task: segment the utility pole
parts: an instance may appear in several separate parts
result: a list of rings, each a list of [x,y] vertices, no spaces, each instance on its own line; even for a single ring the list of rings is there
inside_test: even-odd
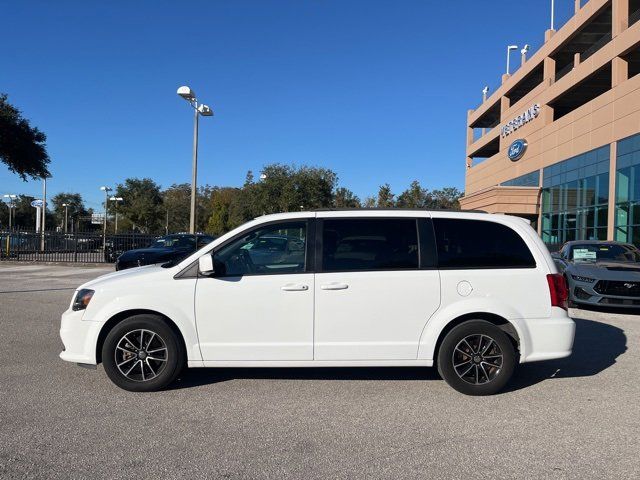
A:
[[[64,233],[67,233],[68,231],[68,208],[69,204],[65,203],[61,204],[64,208]]]
[[[106,242],[107,220],[107,213],[109,197],[109,193],[112,189],[106,186],[103,186],[99,189],[105,192],[104,214],[103,225],[103,244],[102,248],[104,253],[106,250]]]
[[[41,238],[40,247],[42,253],[45,249],[45,236],[46,214],[47,197],[46,194],[46,177],[43,177],[43,201],[41,209],[42,209],[41,218]]]

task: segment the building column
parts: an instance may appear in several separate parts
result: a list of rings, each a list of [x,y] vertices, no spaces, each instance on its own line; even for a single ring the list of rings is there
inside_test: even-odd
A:
[[[539,172],[539,187],[540,189],[538,197],[539,201],[537,208],[538,214],[537,231],[539,236],[542,237],[542,225],[543,221],[542,208],[542,197],[543,179],[544,169],[540,167]]]
[[[543,76],[545,81],[549,81],[549,85],[550,84],[554,83],[555,79],[556,63],[554,59],[550,57],[545,57],[543,61]]]
[[[629,0],[612,0],[612,36],[614,37],[618,35],[628,28],[629,6]]]
[[[623,58],[619,57],[615,57],[612,61],[612,88],[615,87],[628,79],[628,62]]]
[[[617,142],[613,141],[610,145],[609,187],[608,219],[607,222],[607,240],[614,240],[615,230],[615,215],[616,193],[617,146]]]
[[[574,13],[578,13],[578,12],[581,8],[581,0],[575,0],[574,3]]]

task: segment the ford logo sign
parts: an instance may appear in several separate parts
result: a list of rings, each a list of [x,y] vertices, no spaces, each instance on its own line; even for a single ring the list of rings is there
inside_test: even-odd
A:
[[[523,157],[523,156],[526,151],[528,144],[524,139],[518,139],[511,143],[508,149],[507,153],[510,160],[514,162],[518,160]]]
[[[522,158],[528,146],[527,142],[523,139],[517,139],[509,146],[507,154],[510,160],[514,162]]]

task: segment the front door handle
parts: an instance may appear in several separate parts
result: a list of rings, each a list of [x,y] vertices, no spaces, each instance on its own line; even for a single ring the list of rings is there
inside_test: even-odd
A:
[[[320,287],[323,290],[343,290],[348,288],[348,285],[344,283],[335,282],[333,283],[325,284]]]
[[[309,287],[307,286],[309,285],[297,284],[288,284],[281,287],[281,290],[286,291],[307,291]]]

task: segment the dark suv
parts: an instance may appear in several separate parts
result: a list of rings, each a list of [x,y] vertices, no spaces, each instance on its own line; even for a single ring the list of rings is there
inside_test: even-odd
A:
[[[201,247],[213,241],[216,237],[200,234],[195,235],[187,234],[175,234],[157,238],[146,248],[131,250],[125,252],[116,259],[116,270],[123,270],[129,268],[152,264],[163,263],[171,261],[179,261],[192,253]]]

